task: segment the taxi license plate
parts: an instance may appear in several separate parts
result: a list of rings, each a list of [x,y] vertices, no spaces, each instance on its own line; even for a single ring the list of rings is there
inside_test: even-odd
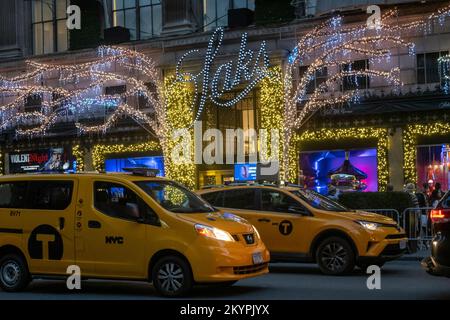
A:
[[[407,241],[405,240],[401,240],[399,243],[399,247],[402,251],[402,249],[406,249],[407,243]]]
[[[260,252],[252,254],[253,264],[260,264],[264,262],[263,260],[262,253]]]

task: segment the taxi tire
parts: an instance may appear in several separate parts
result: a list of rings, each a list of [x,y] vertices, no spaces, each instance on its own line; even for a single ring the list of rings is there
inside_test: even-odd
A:
[[[354,269],[355,265],[355,255],[350,243],[346,240],[340,237],[330,237],[325,239],[320,243],[316,252],[316,260],[322,273],[329,275],[344,275],[350,273]],[[346,258],[344,267],[337,270],[332,270],[325,265],[323,261],[323,256],[329,254],[330,249],[333,251],[335,248],[341,250],[345,250]],[[342,253],[339,256],[341,257]]]
[[[169,255],[161,258],[156,262],[152,270],[152,282],[154,287],[158,294],[167,297],[178,297],[186,295],[192,288],[194,283],[192,273],[190,266],[186,260],[175,255]],[[168,267],[170,271],[171,266],[173,266],[173,271],[175,276],[178,277],[182,274],[183,278],[182,277],[181,287],[175,291],[171,291],[164,288],[162,281],[158,279],[158,275],[164,275],[168,271]],[[175,280],[180,280],[180,277]],[[181,269],[181,272],[177,271]]]
[[[17,292],[21,291],[26,288],[31,281],[31,276],[28,269],[27,265],[25,261],[20,255],[16,254],[8,254],[0,258],[0,286],[3,291],[10,292]],[[15,283],[7,283],[11,281],[8,281],[5,277],[9,271],[4,268],[10,269],[10,277],[17,277]]]

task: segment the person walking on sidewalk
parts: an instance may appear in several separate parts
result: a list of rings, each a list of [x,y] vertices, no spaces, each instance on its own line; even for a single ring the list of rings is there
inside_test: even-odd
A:
[[[435,185],[435,187],[431,195],[430,202],[433,207],[436,207],[437,203],[439,202],[443,195],[443,193],[441,189],[441,185],[438,181]]]

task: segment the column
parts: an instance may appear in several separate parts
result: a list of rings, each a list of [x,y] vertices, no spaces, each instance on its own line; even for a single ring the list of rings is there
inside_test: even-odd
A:
[[[393,185],[395,191],[399,191],[403,190],[404,181],[403,166],[403,151],[402,132],[402,128],[393,128],[390,132],[388,139],[388,150],[389,172],[389,183]]]

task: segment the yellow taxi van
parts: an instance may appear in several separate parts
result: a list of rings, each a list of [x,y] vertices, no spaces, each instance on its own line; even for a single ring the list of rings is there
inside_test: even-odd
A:
[[[338,203],[313,191],[291,186],[282,187],[263,185],[251,186],[230,186],[204,189],[197,192],[204,199],[215,207],[229,211],[244,218],[254,225],[259,232],[263,241],[269,249],[272,261],[313,262],[317,263],[324,274],[339,275],[348,273],[353,270],[356,265],[364,269],[369,265],[375,264],[381,266],[387,261],[398,258],[406,251],[407,237],[405,233],[393,219],[381,215],[360,211],[349,210]]]
[[[6,291],[22,291],[34,277],[66,275],[68,266],[75,265],[81,269],[81,278],[125,279],[152,282],[157,293],[166,296],[179,296],[187,293],[195,283],[221,283],[230,285],[240,279],[264,274],[268,272],[269,253],[253,226],[243,219],[232,214],[218,210],[178,183],[150,174],[148,170],[135,170],[130,174],[46,174],[7,176],[0,177],[0,287]]]

